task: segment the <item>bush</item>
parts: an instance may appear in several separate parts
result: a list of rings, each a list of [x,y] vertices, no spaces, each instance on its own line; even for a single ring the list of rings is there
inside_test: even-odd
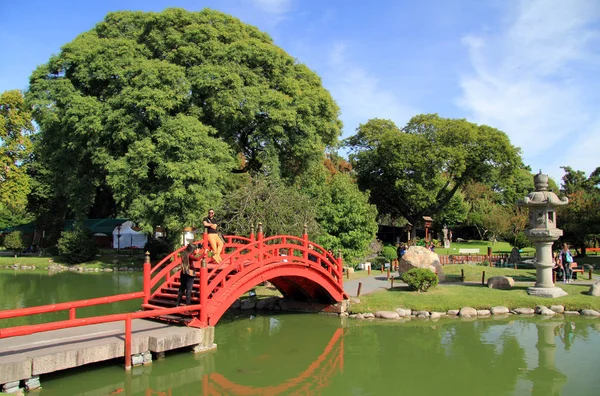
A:
[[[43,250],[46,255],[54,256],[58,256],[60,253],[57,245],[53,245],[49,247]]]
[[[59,254],[63,260],[70,264],[76,264],[88,261],[94,258],[98,251],[95,239],[91,231],[78,228],[76,228],[72,231],[63,231],[58,241],[57,245]]]
[[[505,239],[511,246],[515,247],[520,250],[521,249],[532,246],[532,245],[529,239],[525,236],[524,232],[520,232],[516,234],[511,234],[506,236]]]
[[[15,252],[15,253],[23,250],[25,246],[24,245],[22,234],[20,231],[13,231],[5,236],[4,241],[4,246],[7,250],[11,250]]]
[[[144,252],[150,252],[150,260],[157,260],[159,256],[163,256],[171,251],[168,244],[164,241],[159,239],[151,239],[144,245]]]
[[[412,290],[423,291],[423,292],[427,291],[431,287],[435,287],[438,283],[438,279],[436,274],[430,270],[421,268],[413,268],[403,274],[402,278],[409,286]]]
[[[374,270],[378,270],[382,268],[386,262],[386,258],[381,256],[378,256],[371,261],[371,268]]]
[[[397,250],[395,247],[391,246],[385,246],[383,249],[382,254],[388,262],[391,262],[392,260],[397,259]]]

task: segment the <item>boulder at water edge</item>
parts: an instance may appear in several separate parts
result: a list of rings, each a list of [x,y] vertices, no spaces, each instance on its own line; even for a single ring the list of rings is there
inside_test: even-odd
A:
[[[594,283],[593,283],[588,292],[589,295],[594,296],[600,296],[600,282],[598,281]]]
[[[411,246],[404,254],[399,262],[398,273],[401,275],[413,268],[423,268],[428,269],[437,274],[440,281],[444,279],[443,271],[437,254],[424,247],[418,246]]]
[[[513,278],[504,276],[493,276],[495,277],[490,277],[487,282],[487,284],[488,288],[501,289],[510,289],[514,286],[514,282]]]

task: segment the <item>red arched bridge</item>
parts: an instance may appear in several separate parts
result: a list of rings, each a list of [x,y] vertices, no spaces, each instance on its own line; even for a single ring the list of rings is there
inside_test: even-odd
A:
[[[210,256],[210,251],[205,248],[201,256],[191,262],[199,275],[194,281],[192,301],[185,303],[194,306],[200,305],[198,309],[178,314],[161,314],[162,309],[175,307],[180,281],[180,271],[176,271],[181,263],[180,253],[186,248],[181,248],[172,253],[151,268],[147,263],[144,268],[144,302],[141,307],[148,311],[157,311],[157,318],[182,322],[195,327],[214,326],[225,312],[239,297],[261,283],[269,281],[280,291],[284,298],[294,301],[332,305],[348,298],[343,290],[342,261],[341,255],[337,258],[322,247],[309,241],[305,231],[301,238],[289,235],[264,237],[260,225],[256,238],[252,232],[249,238],[237,236],[224,236],[225,240],[221,263],[216,263]],[[194,242],[207,247],[208,241],[206,231],[202,240]]]
[[[0,328],[0,339],[74,327],[116,322],[125,322],[125,357],[130,356],[132,319],[154,318],[181,323],[194,327],[214,326],[226,311],[239,297],[261,283],[269,281],[280,291],[286,301],[307,302],[325,308],[348,299],[343,289],[342,256],[335,257],[324,248],[309,241],[306,229],[301,237],[282,235],[264,238],[261,226],[255,238],[254,232],[249,237],[226,236],[221,264],[212,259],[210,250],[204,250],[193,264],[199,275],[195,280],[191,301],[185,301],[186,305],[175,307],[180,280],[180,255],[184,247],[173,252],[153,266],[147,253],[144,265],[144,291],[41,306],[0,311],[0,319],[5,319],[61,311],[69,311],[69,320],[5,328]],[[83,318],[77,318],[77,309],[96,305],[113,303],[133,299],[143,299],[143,311]],[[196,242],[208,246],[206,229],[201,240]]]

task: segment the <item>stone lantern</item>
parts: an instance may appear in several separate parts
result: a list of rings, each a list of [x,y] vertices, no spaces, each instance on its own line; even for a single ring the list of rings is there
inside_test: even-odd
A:
[[[556,214],[555,207],[565,205],[569,202],[566,197],[559,199],[556,194],[548,190],[548,176],[541,173],[541,172],[533,177],[536,190],[519,202],[519,206],[528,207],[530,212],[529,217],[529,228],[523,233],[536,245],[536,260],[534,264],[536,268],[536,281],[535,286],[528,288],[528,294],[544,297],[560,297],[568,294],[554,285],[552,277],[552,269],[554,265],[552,250],[552,245],[559,237],[563,235],[563,231],[556,227],[557,218]]]

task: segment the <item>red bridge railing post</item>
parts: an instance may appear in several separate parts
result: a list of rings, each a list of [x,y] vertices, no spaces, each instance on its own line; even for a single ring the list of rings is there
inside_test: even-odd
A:
[[[131,369],[131,358],[132,354],[131,349],[132,340],[131,342],[132,334],[132,315],[128,314],[125,321],[125,346],[124,350],[125,366],[126,371]]]
[[[208,318],[207,320],[208,312],[207,306],[208,294],[207,288],[208,286],[208,271],[207,267],[206,258],[203,258],[201,262],[200,275],[200,304],[201,306],[199,314],[200,321],[202,326],[208,326]]]
[[[337,263],[338,267],[336,270],[336,271],[338,283],[343,289],[343,276],[341,276],[343,265],[343,263],[342,252],[340,248],[338,251],[338,256]]]
[[[303,235],[302,237],[303,241],[303,245],[304,249],[303,254],[303,258],[306,260],[308,260],[308,249],[309,243],[307,229],[307,224],[304,224]]]
[[[144,300],[144,304],[148,304],[150,299],[151,289],[150,285],[151,283],[151,279],[150,275],[151,269],[150,254],[148,250],[145,254],[143,269],[143,284]]]
[[[258,232],[257,236],[258,246],[258,259],[259,263],[261,263],[263,259],[263,237],[264,239],[262,223],[260,221],[258,224]]]

